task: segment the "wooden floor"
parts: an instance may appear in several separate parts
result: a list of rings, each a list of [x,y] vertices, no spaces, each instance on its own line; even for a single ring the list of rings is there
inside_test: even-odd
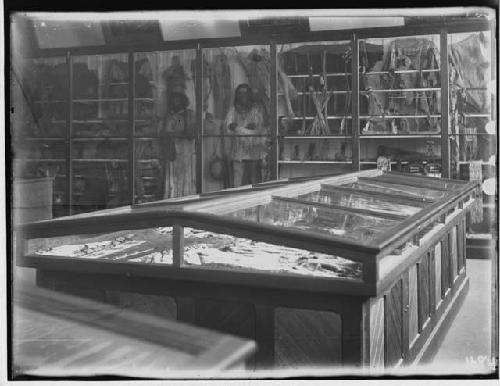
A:
[[[469,290],[461,307],[451,323],[447,331],[442,337],[434,354],[426,359],[425,362],[405,371],[429,374],[486,374],[491,372],[491,327],[492,323],[491,316],[491,270],[492,265],[490,260],[467,259],[467,274],[470,280]]]

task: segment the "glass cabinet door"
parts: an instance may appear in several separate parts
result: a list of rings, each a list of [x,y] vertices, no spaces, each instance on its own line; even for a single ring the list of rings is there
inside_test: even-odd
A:
[[[71,160],[73,174],[72,189],[74,213],[114,207],[129,203],[128,177],[129,173],[128,157],[129,137],[128,85],[129,83],[128,54],[106,55],[75,56],[72,62],[73,85],[72,90],[72,156]]]
[[[279,136],[279,155],[278,160],[280,177],[291,177],[351,171],[352,158],[352,120],[351,45],[351,41],[338,41],[336,42],[323,42],[284,44],[278,46],[278,114]]]
[[[162,52],[138,53],[134,55],[135,81],[134,147],[135,157],[135,202],[139,203],[166,198],[183,196],[196,193],[196,162],[195,137],[199,129],[196,124],[195,69],[196,51],[191,49]]]
[[[262,182],[270,179],[271,161],[271,137],[269,121],[270,103],[270,46],[245,46],[243,47],[228,47],[203,50],[203,107],[203,191],[210,191]]]
[[[465,180],[479,180],[483,185],[483,205],[473,209],[470,213],[467,232],[472,233],[483,233],[494,232],[496,207],[495,202],[497,167],[496,163],[497,149],[497,135],[495,125],[495,113],[494,106],[496,105],[494,71],[492,60],[492,51],[493,43],[490,31],[450,34],[448,38],[449,77],[450,87],[450,123],[449,127],[450,161],[450,177]]]
[[[440,56],[439,35],[429,35],[397,38],[359,40],[360,127],[360,161],[362,169],[377,167],[377,161],[395,170],[432,176],[441,176],[440,136],[441,131]]]
[[[13,112],[12,119],[12,127],[14,150],[14,174],[18,178],[54,177],[53,190],[53,216],[59,216],[67,214],[66,177],[66,163],[67,113],[68,109],[67,98],[68,83],[66,57],[56,57],[47,59],[25,60],[13,70],[11,83]]]

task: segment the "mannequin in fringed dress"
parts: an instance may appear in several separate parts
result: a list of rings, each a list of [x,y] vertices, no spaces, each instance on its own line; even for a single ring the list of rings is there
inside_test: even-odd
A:
[[[266,137],[254,137],[257,135],[263,135],[266,131],[264,124],[264,119],[262,110],[254,104],[251,90],[247,84],[240,84],[235,90],[234,106],[230,109],[226,118],[226,126],[228,135],[232,136],[232,153],[234,180],[234,185],[237,186],[248,184],[257,183],[262,181],[262,161],[267,154]]]

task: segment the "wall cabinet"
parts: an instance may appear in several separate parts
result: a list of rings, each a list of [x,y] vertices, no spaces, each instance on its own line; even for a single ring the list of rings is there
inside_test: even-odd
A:
[[[68,50],[67,56],[28,60],[17,68],[12,87],[16,110],[12,120],[16,177],[54,176],[54,216],[188,195],[261,182],[271,179],[333,174],[376,168],[378,163],[390,169],[429,176],[487,180],[496,174],[496,147],[493,37],[489,30],[475,30],[472,24],[467,32],[448,32],[447,28],[424,35],[425,28],[409,31],[384,29],[348,35],[330,32],[330,40],[316,38],[292,41],[273,39],[257,44],[242,41],[236,44],[194,43],[180,49],[86,55]],[[235,114],[235,93],[242,86],[247,87],[254,107],[244,119]],[[494,189],[484,196],[485,208],[494,213]],[[485,231],[483,217],[478,213],[476,231]],[[181,106],[173,107],[179,97]]]

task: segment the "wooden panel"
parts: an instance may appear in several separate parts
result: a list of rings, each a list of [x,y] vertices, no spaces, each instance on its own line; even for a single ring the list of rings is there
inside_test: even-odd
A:
[[[418,300],[417,267],[418,266],[414,265],[409,268],[409,301],[408,305],[409,321],[408,330],[410,347],[411,344],[418,334]]]
[[[273,305],[255,304],[256,321],[255,322],[255,338],[257,345],[259,348],[255,357],[255,367],[258,369],[268,369],[274,367],[275,363],[275,308]]]
[[[422,259],[417,265],[418,283],[418,331],[421,332],[422,328],[429,316],[430,291],[429,290],[430,285],[429,274],[429,263],[430,253],[426,253]]]
[[[457,259],[457,228],[455,225],[451,230],[449,234],[449,244],[450,266],[450,285],[452,285],[457,275],[457,264],[458,266]]]
[[[442,265],[441,258],[441,252],[442,250],[441,243],[437,243],[434,250],[435,276],[435,306],[438,306],[442,298],[442,280],[441,269]]]
[[[464,225],[463,221],[460,221],[457,227],[457,268],[459,273],[460,271],[464,265],[464,237],[465,239]]]
[[[304,366],[321,365],[329,366],[340,363],[341,359],[342,340],[341,333],[341,319],[339,315],[332,312],[280,307],[275,309],[275,363],[277,367],[295,368]]]
[[[385,341],[385,365],[390,366],[394,365],[401,359],[403,351],[402,322],[403,305],[402,300],[402,282],[400,279],[392,288],[385,297],[384,305],[385,325],[384,333]]]
[[[177,305],[175,299],[169,296],[153,295],[147,295],[128,292],[119,292],[119,303],[120,307],[134,310],[139,312],[143,312],[152,315],[160,316],[163,318],[170,320],[177,320]]]
[[[448,244],[449,234],[446,234],[444,238],[442,239],[441,244],[441,296],[444,297],[447,290],[448,290],[449,286],[450,267],[449,260],[449,251]]]
[[[435,263],[435,250],[433,247],[429,252],[428,268],[429,276],[429,314],[433,316],[436,306],[436,274]]]
[[[370,304],[370,367],[375,368],[384,367],[384,297],[380,298],[375,300],[371,299]]]
[[[255,339],[255,308],[250,304],[235,302],[219,301],[208,299],[196,299],[196,305],[195,318],[196,324],[202,326],[215,330],[253,339]]]

